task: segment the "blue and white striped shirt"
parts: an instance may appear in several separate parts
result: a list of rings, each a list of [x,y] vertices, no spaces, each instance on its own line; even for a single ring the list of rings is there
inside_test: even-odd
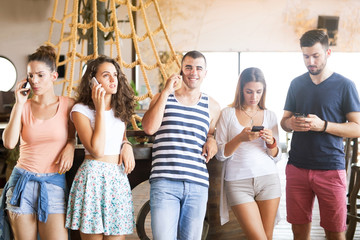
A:
[[[173,180],[191,182],[209,187],[208,179],[209,177],[204,156],[201,155],[203,146],[207,139],[207,134],[210,126],[209,99],[207,95],[202,93],[200,99],[196,105],[192,106],[186,106],[178,102],[173,94],[169,95],[166,105],[162,123],[156,134],[152,152],[152,168],[150,177],[150,181],[156,178],[164,178]]]

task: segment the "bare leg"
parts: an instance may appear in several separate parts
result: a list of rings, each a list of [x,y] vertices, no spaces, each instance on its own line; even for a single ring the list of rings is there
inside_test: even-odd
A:
[[[68,231],[65,227],[65,214],[50,214],[49,213],[48,218],[46,223],[42,222],[39,221],[38,224],[39,232],[41,239],[62,240],[67,240],[68,238]]]
[[[247,237],[247,239],[252,240],[252,239],[261,240],[261,239],[266,240],[266,235],[265,231],[263,227],[262,221],[258,206],[256,202],[252,202],[250,203],[246,203],[237,205],[232,207],[232,209],[240,225]]]
[[[104,240],[125,240],[125,235],[117,235],[115,236],[104,236]]]
[[[310,235],[311,225],[311,221],[310,223],[304,224],[292,224],[292,229],[294,237],[294,240],[310,240]]]
[[[345,240],[345,232],[332,232],[325,230],[325,232],[327,240]]]
[[[123,235],[116,235],[106,236],[102,234],[87,234],[80,232],[81,239],[84,240],[125,240],[125,236]]]
[[[101,234],[87,234],[80,232],[81,239],[84,240],[103,240],[103,236],[105,235]]]
[[[275,221],[276,216],[280,200],[280,198],[276,198],[271,200],[259,201],[257,202],[262,220],[262,224],[266,234],[268,240],[272,240],[274,227]]]
[[[35,214],[25,214],[19,215],[8,211],[9,219],[10,223],[14,236],[15,240],[36,240],[37,238],[37,222]]]

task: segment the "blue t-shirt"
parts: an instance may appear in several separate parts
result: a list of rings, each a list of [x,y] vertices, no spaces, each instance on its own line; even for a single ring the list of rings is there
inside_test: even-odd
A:
[[[359,97],[354,83],[350,80],[339,74],[333,73],[329,78],[317,85],[313,83],[308,72],[292,80],[289,88],[284,109],[288,111],[309,114],[316,114],[319,118],[331,122],[342,123],[346,122],[346,114],[350,112],[360,112],[360,106]],[[344,149],[343,144],[343,138],[326,133],[312,131],[306,132],[294,132],[292,137],[288,163],[300,168],[319,170],[336,170],[345,169]]]

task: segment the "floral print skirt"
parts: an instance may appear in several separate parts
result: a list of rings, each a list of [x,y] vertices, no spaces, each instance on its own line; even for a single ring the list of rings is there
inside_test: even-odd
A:
[[[84,233],[89,234],[120,235],[129,234],[133,233],[133,229],[135,225],[134,216],[134,212],[131,189],[127,176],[124,172],[123,164],[120,166],[116,164],[102,162],[94,160],[84,160],[77,172],[70,191],[66,219],[66,227],[73,230],[79,230]]]

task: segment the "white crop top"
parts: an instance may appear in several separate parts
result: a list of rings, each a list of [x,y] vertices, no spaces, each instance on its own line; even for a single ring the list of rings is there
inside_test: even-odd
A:
[[[125,126],[124,122],[114,116],[113,110],[112,109],[108,111],[105,111],[105,131],[106,129],[105,138],[105,143],[104,155],[115,155],[120,154],[122,141],[124,136]],[[72,112],[78,112],[86,116],[90,121],[93,130],[95,126],[95,110],[92,110],[87,106],[81,103],[78,103],[73,106],[70,117],[73,122],[72,116]],[[85,155],[91,155],[86,148],[85,147]]]

